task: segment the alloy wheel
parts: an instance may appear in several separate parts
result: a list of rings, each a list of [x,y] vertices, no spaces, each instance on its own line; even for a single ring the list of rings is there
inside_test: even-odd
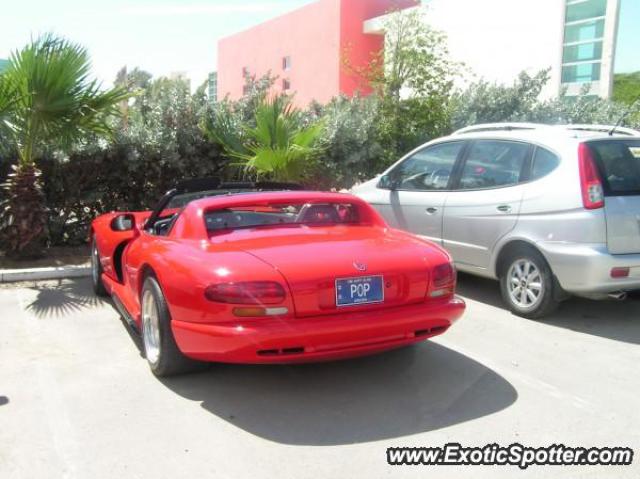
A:
[[[510,300],[518,307],[527,310],[535,308],[541,300],[544,292],[544,283],[542,275],[535,263],[528,259],[519,259],[514,261],[508,271],[508,291]]]
[[[94,242],[91,253],[91,271],[92,277],[94,284],[98,284],[100,280],[100,260],[98,251],[97,247]]]
[[[142,319],[143,339],[146,357],[150,363],[155,364],[158,362],[160,354],[160,330],[158,309],[155,298],[152,292],[148,290],[144,292],[143,298]]]

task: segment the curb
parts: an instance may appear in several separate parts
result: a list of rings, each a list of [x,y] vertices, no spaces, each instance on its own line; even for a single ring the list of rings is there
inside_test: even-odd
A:
[[[63,267],[52,267],[24,269],[10,269],[0,270],[0,283],[6,283],[26,281],[34,281],[59,279],[74,278],[90,276],[92,269],[88,266],[67,266]]]

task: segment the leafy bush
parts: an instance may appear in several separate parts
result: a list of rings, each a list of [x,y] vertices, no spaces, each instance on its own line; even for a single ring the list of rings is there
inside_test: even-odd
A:
[[[323,154],[318,166],[319,170],[316,179],[316,186],[322,188],[348,188],[357,183],[368,179],[383,168],[384,149],[379,142],[378,133],[378,121],[380,106],[376,96],[363,98],[357,97],[353,98],[339,97],[334,99],[324,107],[316,104],[314,113],[322,118],[325,127],[319,141],[323,148]]]
[[[124,109],[124,116],[113,125],[115,132],[110,140],[91,138],[64,154],[53,148],[48,149],[36,163],[42,171],[43,189],[48,209],[49,245],[79,244],[86,241],[88,225],[96,215],[113,210],[133,210],[151,208],[162,194],[182,179],[192,177],[214,176],[222,173],[227,162],[221,155],[219,147],[206,138],[199,125],[207,105],[206,98],[190,94],[188,86],[184,81],[162,78],[150,81],[141,90],[139,82],[125,82],[137,95]],[[6,177],[7,168],[16,158],[6,152],[4,158],[0,158],[0,178]],[[133,76],[140,76],[140,72],[133,71]]]
[[[634,102],[640,99],[640,71],[630,73],[616,74],[614,78],[613,97],[614,101],[630,105]]]
[[[90,135],[109,136],[112,132],[110,120],[121,112],[117,106],[129,98],[128,91],[118,87],[108,90],[102,90],[97,80],[90,80],[90,58],[87,51],[81,46],[50,34],[45,34],[12,54],[8,67],[0,76],[0,134],[9,141],[17,154],[17,161],[3,186],[4,198],[0,210],[0,219],[2,238],[7,254],[17,257],[40,256],[47,236],[47,216],[46,199],[42,191],[41,174],[35,162],[48,147],[69,148],[83,141]]]
[[[522,73],[512,85],[502,85],[481,81],[471,85],[465,91],[454,94],[451,101],[452,113],[451,126],[453,130],[480,123],[509,122],[534,122],[552,124],[573,124],[582,123],[614,125],[622,119],[622,125],[636,128],[640,127],[640,117],[629,109],[629,105],[587,95],[587,90],[577,97],[560,96],[549,100],[539,100],[540,93],[548,80],[548,73],[543,71],[533,76]],[[626,116],[627,111],[632,114]]]

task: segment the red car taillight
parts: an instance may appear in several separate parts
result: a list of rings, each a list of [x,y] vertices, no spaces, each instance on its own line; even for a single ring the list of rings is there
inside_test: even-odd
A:
[[[586,209],[598,209],[604,207],[604,192],[602,182],[600,178],[592,151],[587,144],[583,143],[579,145],[579,167],[583,204]]]
[[[205,296],[209,301],[233,304],[267,305],[280,304],[286,299],[286,293],[282,285],[276,282],[266,281],[254,281],[252,282],[222,283],[208,286],[205,290]]]
[[[453,294],[455,290],[456,280],[456,271],[451,263],[443,263],[433,268],[429,296],[433,298],[445,296]]]

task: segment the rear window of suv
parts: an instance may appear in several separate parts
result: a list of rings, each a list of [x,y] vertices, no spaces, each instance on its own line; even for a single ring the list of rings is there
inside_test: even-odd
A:
[[[588,144],[593,153],[604,184],[605,195],[609,196],[616,195],[633,195],[640,194],[640,140],[617,140],[596,141]]]

